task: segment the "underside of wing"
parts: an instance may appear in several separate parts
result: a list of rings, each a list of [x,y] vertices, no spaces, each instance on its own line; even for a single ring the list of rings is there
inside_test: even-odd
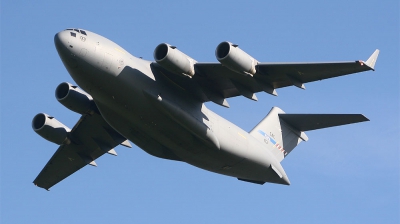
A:
[[[250,72],[239,72],[231,67],[226,66],[221,63],[194,63],[194,75],[187,77],[175,74],[171,69],[166,69],[161,65],[157,63],[152,64],[153,70],[160,71],[162,75],[192,94],[196,96],[200,101],[204,102],[211,101],[226,107],[230,107],[225,98],[235,97],[241,95],[252,100],[257,100],[255,93],[263,91],[273,95],[277,95],[276,89],[290,86],[294,86],[305,89],[304,83],[316,81],[371,70],[373,70],[380,50],[376,50],[366,62],[360,60],[356,61],[334,62],[302,63],[264,63],[254,62],[254,69]]]
[[[355,73],[371,70],[373,69],[361,61],[351,61],[349,62],[337,62],[315,63],[262,63],[258,64],[259,78],[260,79],[271,84],[275,88],[280,88],[293,85],[304,89],[305,88],[303,84],[306,83],[345,75]]]
[[[92,115],[83,115],[68,135],[70,141],[66,144],[61,145],[36,178],[33,183],[38,186],[47,190],[59,182],[88,164],[95,166],[97,166],[94,160],[106,153],[116,155],[116,154],[113,148],[120,144],[130,147],[129,142],[106,123],[100,114],[96,113]]]

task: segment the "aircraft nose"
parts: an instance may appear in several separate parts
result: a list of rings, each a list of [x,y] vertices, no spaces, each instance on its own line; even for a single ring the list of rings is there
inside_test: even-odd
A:
[[[58,33],[54,36],[54,42],[57,49],[60,54],[61,52],[59,51],[65,51],[65,48],[67,48],[68,41],[68,37],[66,32],[64,31],[62,31]]]
[[[58,53],[61,59],[67,67],[72,67],[72,68],[77,66],[77,61],[75,57],[76,52],[74,52],[73,39],[70,38],[70,32],[67,30],[57,33],[54,37],[54,42]]]

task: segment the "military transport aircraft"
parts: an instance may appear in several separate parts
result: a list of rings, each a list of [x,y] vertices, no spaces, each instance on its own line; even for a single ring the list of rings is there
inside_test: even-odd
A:
[[[33,118],[32,127],[42,137],[60,146],[34,181],[34,184],[47,190],[59,182],[88,164],[96,166],[95,159],[105,154],[117,155],[114,149],[117,145],[131,147],[129,140],[148,153],[157,157],[184,162],[209,171],[234,177],[240,180],[260,184],[267,182],[289,185],[289,179],[280,163],[301,141],[307,141],[306,131],[359,122],[368,121],[366,117],[360,114],[287,114],[279,108],[273,107],[266,117],[248,133],[205,107],[204,103],[210,101],[228,108],[227,98],[241,95],[252,100],[257,100],[255,93],[262,91],[277,96],[276,89],[293,85],[304,89],[304,83],[365,71],[373,70],[380,50],[375,51],[367,61],[355,61],[312,63],[268,63],[260,62],[230,42],[223,42],[218,45],[215,52],[218,63],[205,63],[199,62],[183,53],[174,46],[164,43],[157,46],[154,52],[154,62],[135,57],[115,43],[95,33],[80,29],[67,29],[56,34],[54,38],[56,48],[62,61],[72,78],[83,90],[76,85],[65,82],[60,84],[55,91],[56,99],[69,109],[83,115],[71,130],[48,114],[40,113]]]

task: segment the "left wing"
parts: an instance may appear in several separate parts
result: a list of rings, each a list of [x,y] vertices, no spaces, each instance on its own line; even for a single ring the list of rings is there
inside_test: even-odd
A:
[[[263,91],[276,96],[277,94],[275,89],[294,85],[305,90],[304,82],[305,83],[371,70],[373,70],[379,53],[377,49],[366,62],[359,60],[355,61],[335,62],[301,63],[256,63],[254,74],[236,72],[220,63],[194,63],[195,74],[190,78],[177,75],[157,63],[153,63],[153,66],[159,70],[167,78],[182,88],[198,97],[199,100],[203,102],[212,101],[223,106],[230,107],[225,98],[227,98],[241,95],[253,100],[257,100],[255,93]]]
[[[94,160],[106,153],[117,155],[113,148],[118,145],[121,144],[128,147],[131,147],[129,142],[112,128],[107,123],[100,114],[95,113],[91,115],[83,115],[68,135],[71,143],[61,145],[54,154],[33,182],[36,185],[47,190],[51,187],[88,164],[95,166],[97,166]]]

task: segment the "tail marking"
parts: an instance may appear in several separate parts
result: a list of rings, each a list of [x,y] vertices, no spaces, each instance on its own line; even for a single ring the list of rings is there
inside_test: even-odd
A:
[[[274,138],[267,134],[263,131],[262,130],[258,130],[258,134],[259,132],[264,138],[264,143],[269,144],[269,142],[276,148],[282,152],[286,157],[287,153],[284,149]]]

